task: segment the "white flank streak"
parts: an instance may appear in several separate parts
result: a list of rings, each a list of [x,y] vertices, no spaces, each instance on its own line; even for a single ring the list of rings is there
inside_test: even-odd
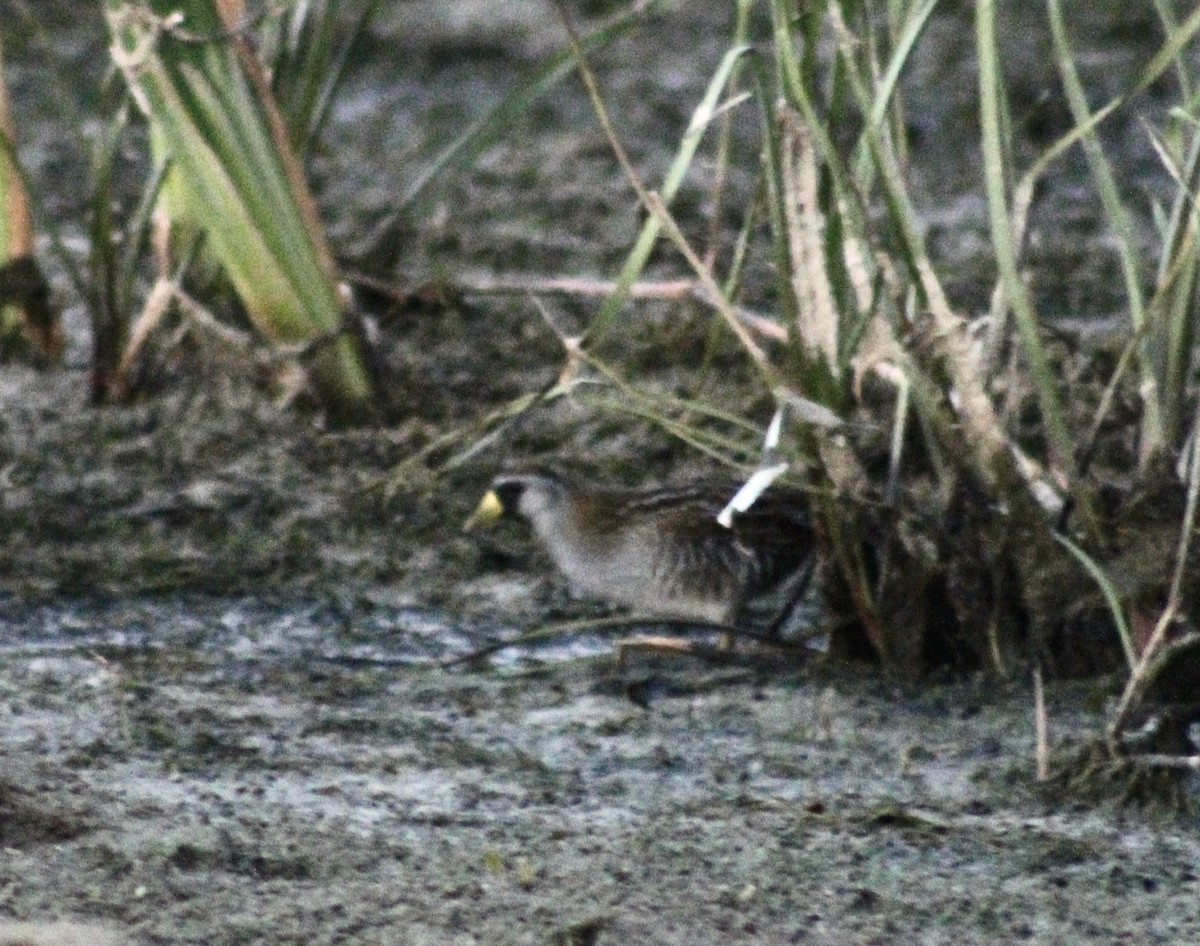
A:
[[[769,452],[778,448],[781,437],[784,409],[781,407],[776,410],[770,423],[765,437],[764,446],[764,452]]]
[[[788,470],[788,463],[780,463],[772,466],[757,470],[735,494],[717,517],[718,523],[727,528],[731,528],[734,514],[748,510],[774,480]]]

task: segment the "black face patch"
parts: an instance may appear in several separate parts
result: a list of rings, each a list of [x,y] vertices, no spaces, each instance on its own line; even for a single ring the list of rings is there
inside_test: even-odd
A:
[[[527,485],[523,479],[500,479],[493,484],[493,490],[499,499],[505,515],[515,515],[518,511],[521,497]]]

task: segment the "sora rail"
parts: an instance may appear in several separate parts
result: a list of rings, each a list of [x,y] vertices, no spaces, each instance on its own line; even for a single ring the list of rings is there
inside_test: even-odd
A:
[[[812,563],[813,545],[807,498],[797,490],[773,485],[746,511],[736,515],[729,529],[716,520],[739,486],[736,482],[700,480],[677,486],[637,490],[625,490],[576,485],[550,470],[533,468],[499,475],[463,528],[470,529],[512,515],[526,520],[574,590],[626,606],[643,615],[737,626],[750,601],[799,575],[806,586]],[[805,590],[800,586],[793,595],[793,603]]]

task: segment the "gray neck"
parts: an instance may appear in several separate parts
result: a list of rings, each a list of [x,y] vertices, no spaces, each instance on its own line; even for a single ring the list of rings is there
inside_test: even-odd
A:
[[[571,509],[571,500],[565,485],[556,480],[538,478],[529,482],[521,494],[519,502],[518,511],[530,524],[536,534],[549,545],[554,544],[554,540],[567,527]]]

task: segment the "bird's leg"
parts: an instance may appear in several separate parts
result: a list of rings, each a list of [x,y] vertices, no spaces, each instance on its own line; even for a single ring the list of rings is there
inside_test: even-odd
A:
[[[766,633],[768,637],[779,638],[782,634],[783,629],[799,604],[807,595],[816,566],[816,555],[811,552],[784,584],[786,596],[784,603],[767,626]]]

